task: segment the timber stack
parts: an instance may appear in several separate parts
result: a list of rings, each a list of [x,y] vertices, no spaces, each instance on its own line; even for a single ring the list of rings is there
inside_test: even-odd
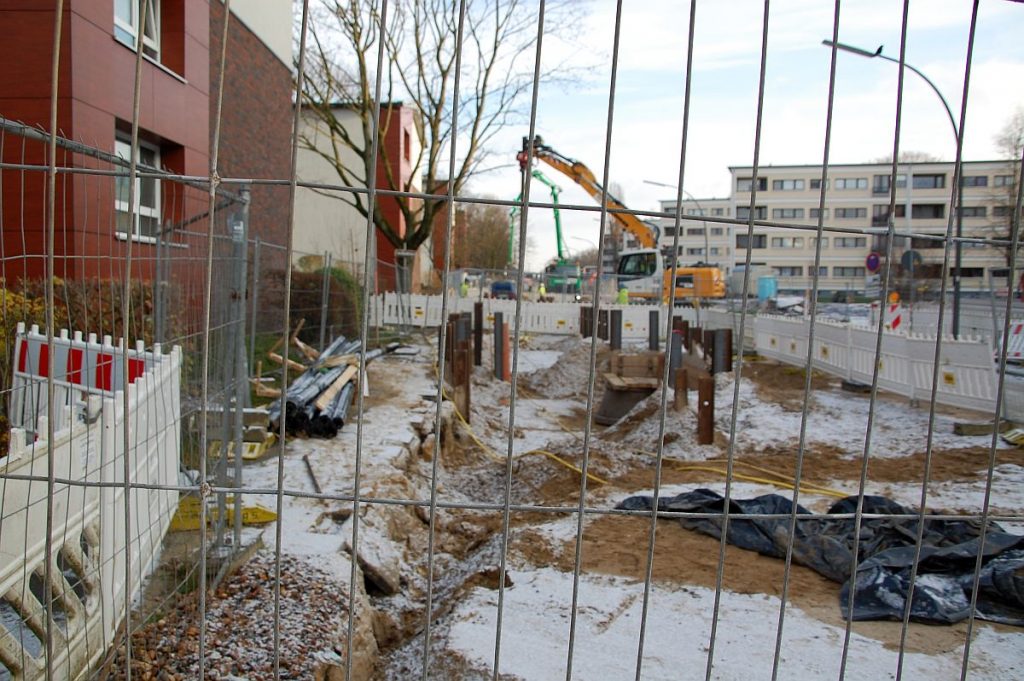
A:
[[[311,437],[334,438],[348,419],[359,383],[360,366],[398,347],[397,343],[360,355],[361,344],[360,340],[349,340],[342,336],[334,340],[291,384],[280,398],[269,407],[271,426],[278,431],[280,423],[283,414],[286,432],[292,434],[304,434]]]

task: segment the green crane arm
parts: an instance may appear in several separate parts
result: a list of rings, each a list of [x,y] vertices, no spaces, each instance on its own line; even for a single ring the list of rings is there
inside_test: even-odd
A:
[[[558,264],[565,264],[567,260],[567,251],[562,232],[559,208],[559,196],[561,189],[553,182],[538,170],[534,169],[530,174],[549,188],[552,198],[557,243],[557,254]],[[519,214],[521,208],[517,205],[510,209],[509,247],[508,262],[514,262],[514,239],[516,223],[516,218]],[[516,199],[517,204],[522,201],[522,192]]]

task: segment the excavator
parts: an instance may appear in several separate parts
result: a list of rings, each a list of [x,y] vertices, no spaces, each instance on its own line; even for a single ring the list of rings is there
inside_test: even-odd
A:
[[[720,298],[725,296],[725,281],[718,267],[701,263],[691,266],[681,266],[672,253],[666,256],[658,249],[659,231],[657,226],[639,219],[617,198],[605,190],[588,167],[581,162],[563,155],[544,143],[540,136],[534,136],[532,145],[533,157],[549,165],[574,181],[598,202],[602,203],[619,225],[638,240],[640,248],[620,252],[616,273],[618,290],[625,289],[630,302],[667,302],[674,287],[677,304],[686,304],[698,298]],[[527,172],[530,144],[529,138],[523,137],[523,149],[517,155],[522,173]]]
[[[545,269],[545,286],[549,293],[580,294],[580,265],[570,261],[562,232],[559,208],[559,194],[562,189],[539,170],[533,169],[530,175],[549,188],[552,199],[556,238],[557,257]],[[514,240],[520,208],[517,204],[510,211],[508,263],[514,262]],[[515,199],[518,204],[522,199],[522,193]]]

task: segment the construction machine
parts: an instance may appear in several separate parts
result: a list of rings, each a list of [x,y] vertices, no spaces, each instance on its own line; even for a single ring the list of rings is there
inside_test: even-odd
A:
[[[667,302],[674,284],[677,302],[684,303],[688,299],[725,297],[725,288],[722,273],[716,266],[700,263],[687,267],[680,265],[673,254],[663,254],[658,247],[660,232],[656,225],[639,219],[618,199],[604,188],[585,164],[562,154],[545,144],[540,136],[534,136],[532,149],[533,157],[547,164],[573,180],[593,198],[607,209],[610,216],[639,242],[640,248],[620,252],[616,269],[617,288],[627,290],[629,302]],[[529,138],[524,137],[522,149],[517,156],[522,173],[527,172],[530,144]]]
[[[559,207],[559,195],[561,188],[537,169],[532,169],[531,176],[547,186],[551,194],[556,235],[557,257],[545,267],[544,281],[547,292],[580,294],[580,265],[570,261],[562,230]],[[513,248],[517,217],[520,211],[519,206],[515,205],[510,211],[509,244],[509,262],[515,261]],[[517,203],[522,200],[522,192],[516,199]]]

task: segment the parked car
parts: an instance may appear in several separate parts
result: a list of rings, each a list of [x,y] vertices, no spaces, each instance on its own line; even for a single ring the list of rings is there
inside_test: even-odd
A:
[[[502,299],[515,300],[517,296],[516,293],[516,286],[515,282],[508,280],[499,280],[492,283],[490,293],[491,297],[495,299]]]

